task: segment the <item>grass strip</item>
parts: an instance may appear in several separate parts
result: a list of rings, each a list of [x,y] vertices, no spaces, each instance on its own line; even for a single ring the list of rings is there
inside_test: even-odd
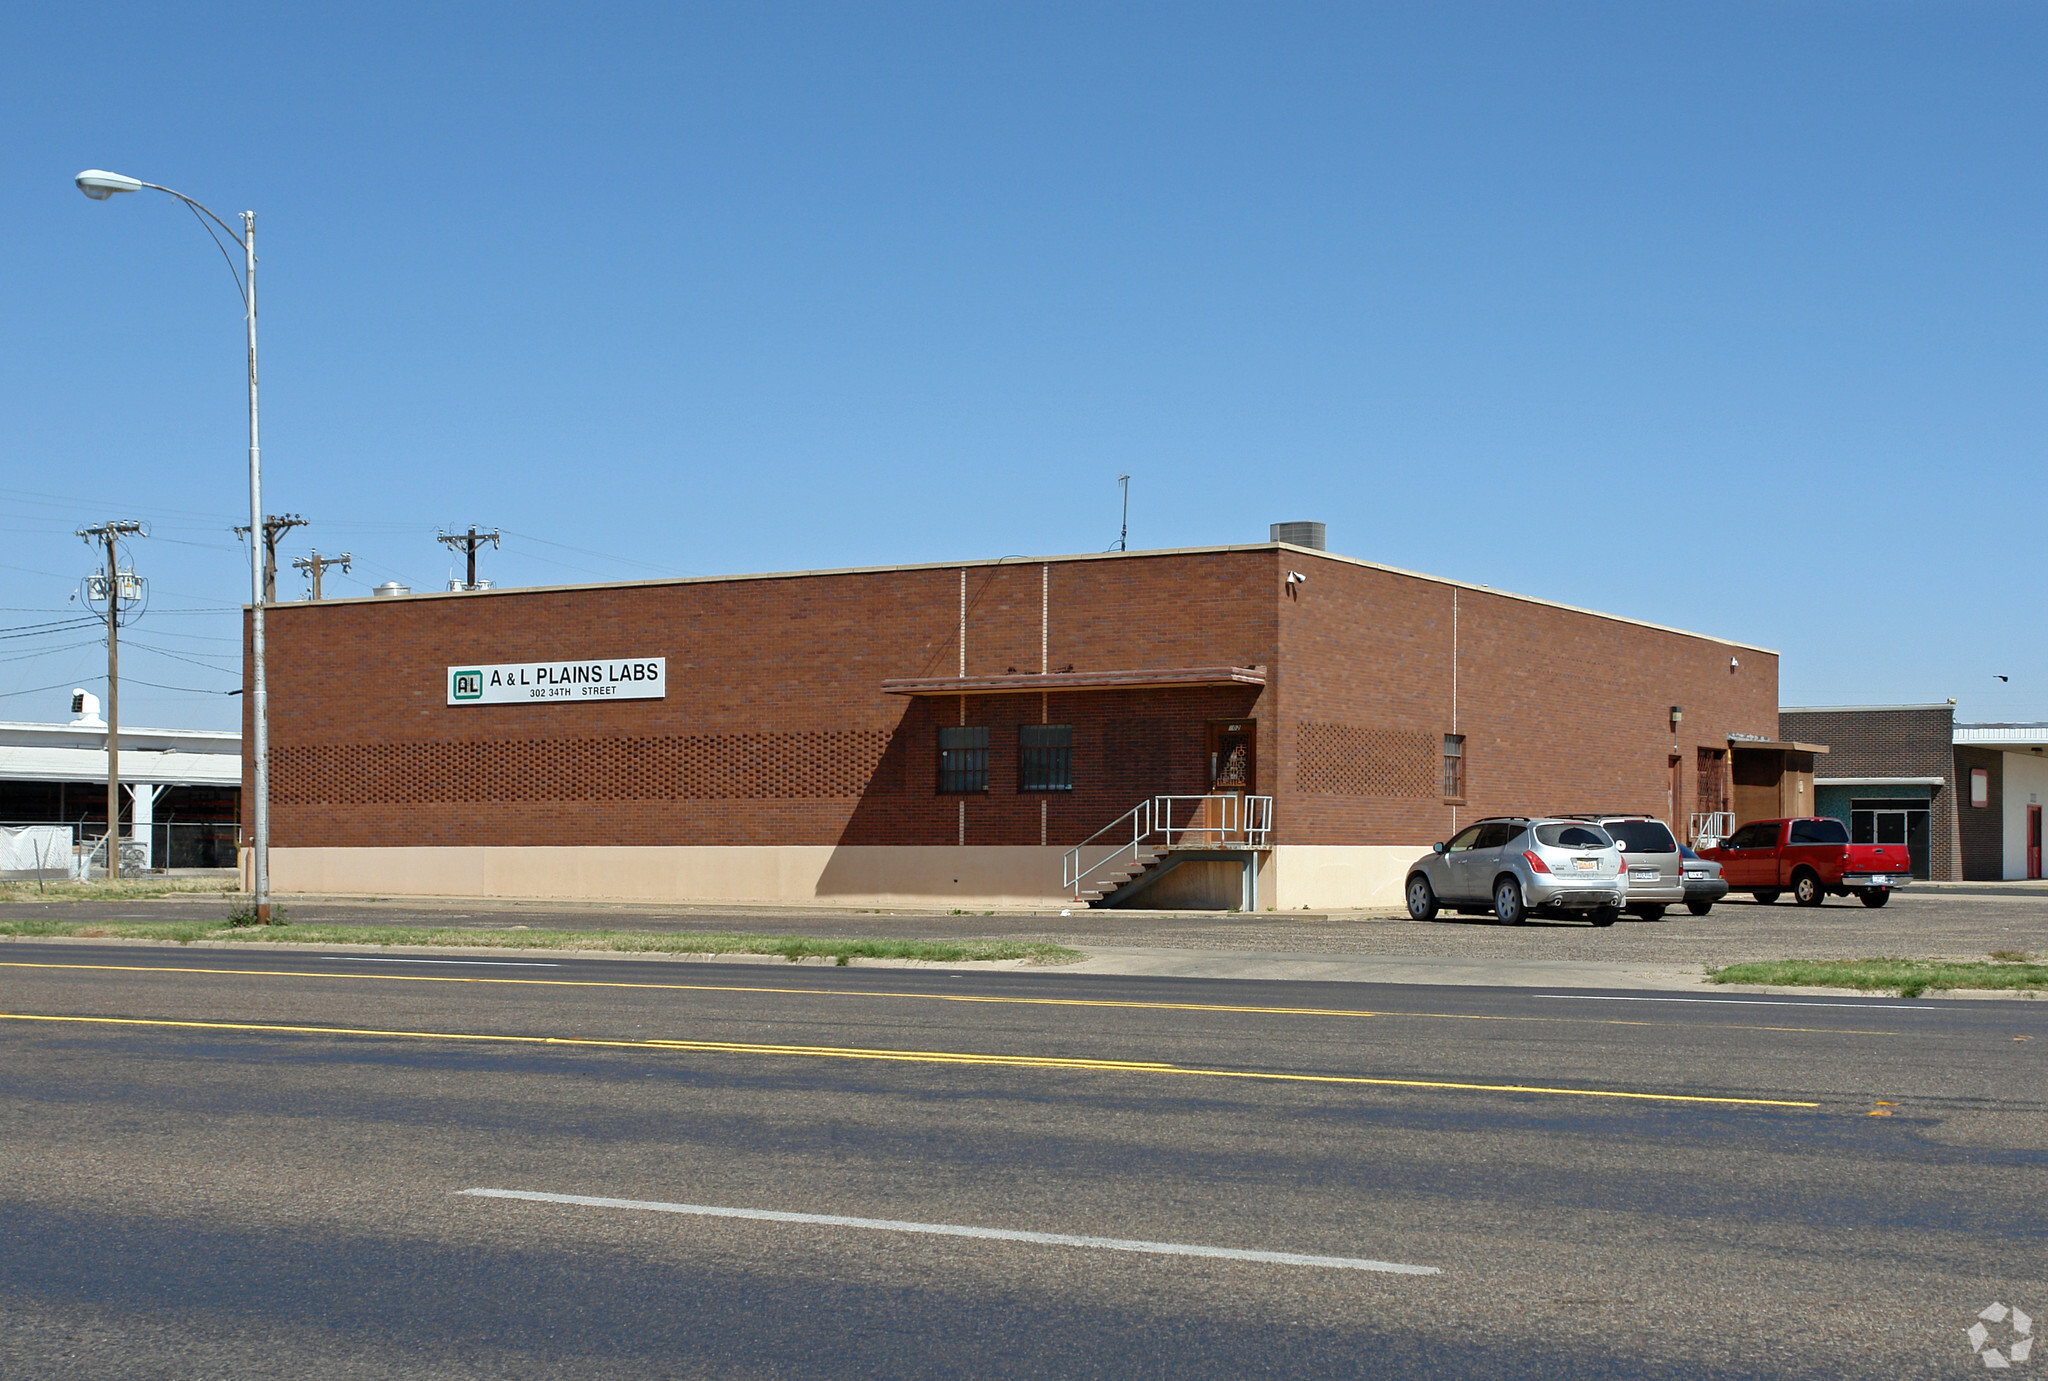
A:
[[[1708,979],[1712,983],[1786,987],[1830,987],[1872,992],[1895,992],[1902,997],[1915,997],[1931,990],[1990,990],[2033,991],[2048,989],[2048,964],[2020,961],[1949,961],[1878,957],[1855,960],[1785,960],[1743,963],[1708,970]]]
[[[422,946],[512,950],[538,949],[642,953],[767,955],[789,959],[826,958],[845,963],[854,958],[914,960],[937,963],[983,962],[1024,959],[1036,964],[1064,964],[1084,958],[1079,951],[1049,943],[1008,941],[942,941],[707,933],[439,928],[294,924],[265,927],[232,927],[224,921],[126,922],[65,921],[41,918],[0,921],[0,936],[140,939],[186,943],[209,940],[248,944]]]
[[[9,880],[0,883],[0,903],[29,902],[132,900],[191,894],[223,895],[223,882],[218,879],[156,879],[78,882],[63,881],[38,884],[34,881]]]

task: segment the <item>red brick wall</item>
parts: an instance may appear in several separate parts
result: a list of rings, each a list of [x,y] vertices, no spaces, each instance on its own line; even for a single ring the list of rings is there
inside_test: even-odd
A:
[[[952,676],[959,669],[960,569],[953,568],[278,605],[269,614],[273,843],[288,846],[625,844],[952,844],[960,839],[959,797],[936,794],[937,726],[959,722],[959,700],[914,701],[880,692],[885,677]],[[1057,562],[967,567],[967,673],[1039,670],[1042,634],[1052,670],[1272,662],[1271,553],[1253,551]],[[1048,840],[1074,843],[1151,793],[1201,791],[1204,720],[1252,714],[1259,692],[1240,688],[1052,695],[1046,722],[1075,724],[1076,791],[1026,795],[1015,790],[1017,725],[1044,714],[1038,695],[973,697],[969,722],[992,727],[991,792],[968,799],[966,842],[1038,844],[1042,798]],[[471,662],[666,655],[666,701],[446,706],[445,668]]]
[[[1282,842],[1405,844],[1447,837],[1454,809],[1440,796],[1442,735],[1453,732],[1453,600],[1456,607],[1456,730],[1465,736],[1466,797],[1456,817],[1594,810],[1639,811],[1666,817],[1673,743],[1682,761],[1680,816],[1692,810],[1697,745],[1725,747],[1729,732],[1776,736],[1777,658],[1747,648],[1330,559],[1285,552],[1277,576],[1282,674],[1272,694],[1283,763],[1275,809]],[[1366,763],[1348,774],[1331,772],[1323,745],[1347,739],[1365,751]],[[1281,582],[1290,567],[1310,577],[1290,592]],[[1683,706],[1684,718],[1675,736],[1668,720],[1671,705]]]
[[[960,721],[960,701],[882,695],[884,677],[951,676],[959,669],[959,567],[280,605],[269,614],[274,842],[280,846],[629,844],[949,844],[961,840],[960,797],[936,794],[937,728]],[[1444,835],[1452,813],[1437,791],[1441,736],[1451,730],[1451,586],[1411,576],[1268,548],[1052,561],[968,566],[967,674],[1038,671],[1042,625],[1050,670],[1268,664],[1269,687],[970,697],[967,722],[991,728],[991,790],[965,799],[967,844],[1038,844],[1064,844],[1075,843],[1147,795],[1205,788],[1205,721],[1250,718],[1258,722],[1258,790],[1275,795],[1278,843],[1415,843]],[[1776,731],[1775,657],[1469,589],[1459,592],[1458,726],[1467,736],[1468,798],[1459,815],[1591,808],[1665,811],[1669,704],[1684,704],[1685,792],[1691,793],[1694,745]],[[445,668],[473,662],[667,656],[667,700],[448,707]],[[1076,790],[1041,794],[1016,791],[1018,724],[1073,724]],[[1290,595],[1282,581],[1290,567],[1311,576]]]

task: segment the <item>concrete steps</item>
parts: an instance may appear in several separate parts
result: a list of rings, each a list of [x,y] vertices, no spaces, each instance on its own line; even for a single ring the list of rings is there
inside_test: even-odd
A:
[[[1091,908],[1106,907],[1117,892],[1129,883],[1150,873],[1166,856],[1167,850],[1155,848],[1140,848],[1131,858],[1108,864],[1085,880],[1076,897]]]

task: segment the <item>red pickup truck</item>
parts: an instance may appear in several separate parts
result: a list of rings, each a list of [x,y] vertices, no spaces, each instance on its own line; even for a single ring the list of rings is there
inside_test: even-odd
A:
[[[1749,822],[1714,847],[1697,850],[1701,857],[1721,863],[1723,877],[1732,892],[1749,891],[1759,902],[1771,903],[1789,889],[1800,906],[1820,906],[1828,895],[1856,895],[1867,908],[1884,907],[1892,890],[1911,881],[1911,860],[1905,845],[1852,844],[1847,827],[1840,820],[1812,817]]]

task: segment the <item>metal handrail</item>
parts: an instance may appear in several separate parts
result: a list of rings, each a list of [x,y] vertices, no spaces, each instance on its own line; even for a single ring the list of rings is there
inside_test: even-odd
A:
[[[1722,839],[1733,833],[1735,825],[1734,812],[1695,812],[1691,814],[1689,830],[1690,842],[1694,844],[1705,838]]]
[[[1169,847],[1178,842],[1186,845],[1188,834],[1201,836],[1198,842],[1263,848],[1269,845],[1272,823],[1273,800],[1272,796],[1241,796],[1230,792],[1202,795],[1161,795],[1145,799],[1066,852],[1063,858],[1063,886],[1078,894],[1081,881],[1105,865],[1128,854],[1133,859],[1153,836],[1162,836]],[[1193,811],[1190,823],[1177,829],[1173,824],[1174,806],[1178,802],[1222,803],[1219,823],[1195,823],[1206,819],[1206,811]],[[1082,867],[1083,851],[1114,830],[1119,832],[1119,843],[1093,864]],[[1128,821],[1131,827],[1129,844],[1122,843],[1120,827]]]

